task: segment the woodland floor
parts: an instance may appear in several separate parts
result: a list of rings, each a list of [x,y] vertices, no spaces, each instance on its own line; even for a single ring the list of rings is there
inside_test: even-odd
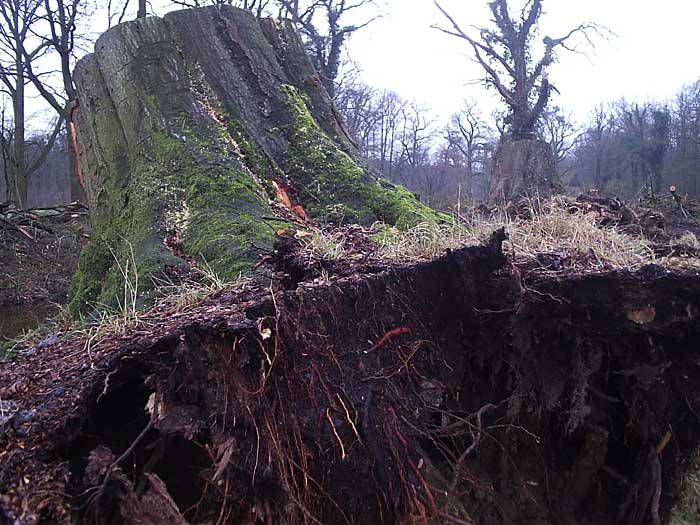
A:
[[[88,228],[86,210],[79,206],[68,206],[50,209],[20,211],[6,210],[0,214],[0,341],[14,338],[24,332],[35,328],[57,312],[65,300],[78,260],[81,247],[85,241]]]
[[[497,231],[485,245],[454,250],[432,260],[413,262],[386,261],[362,232],[345,231],[342,258],[313,257],[294,235],[281,235],[262,269],[269,285],[249,280],[184,306],[164,303],[100,337],[89,327],[79,334],[53,333],[12,360],[0,362],[0,523],[304,523],[667,524],[700,440],[700,361],[696,349],[700,331],[700,275],[697,270],[673,270],[650,264],[633,271],[601,267],[589,272],[571,271],[550,256],[517,265],[501,248],[506,234]],[[698,226],[671,205],[667,212],[641,211],[633,226],[652,238],[657,252],[694,258],[694,246],[673,244],[671,239]],[[620,223],[626,212],[611,202],[586,201]]]

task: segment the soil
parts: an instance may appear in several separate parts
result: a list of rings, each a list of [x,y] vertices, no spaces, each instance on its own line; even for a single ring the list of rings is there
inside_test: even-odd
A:
[[[88,344],[82,339],[49,340],[0,367],[0,398],[3,404],[0,436],[0,523],[305,523],[654,524],[666,522],[688,459],[700,445],[700,364],[696,355],[700,327],[700,275],[649,266],[638,272],[616,271],[582,275],[521,272],[500,251],[505,232],[496,232],[488,244],[450,252],[433,261],[410,265],[390,264],[367,255],[358,272],[348,273],[340,262],[337,275],[318,280],[319,265],[305,262],[293,238],[279,238],[270,275],[275,286],[248,283],[238,290],[219,294],[184,312],[150,312],[125,334]],[[334,265],[323,263],[323,272],[332,274]]]

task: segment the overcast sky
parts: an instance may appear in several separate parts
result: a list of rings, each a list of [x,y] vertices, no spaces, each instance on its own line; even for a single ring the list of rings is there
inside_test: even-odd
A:
[[[550,79],[561,92],[553,101],[582,120],[597,103],[625,98],[629,101],[672,98],[681,86],[700,78],[700,61],[696,58],[700,48],[700,0],[545,0],[540,36],[560,37],[583,22],[595,22],[609,29],[617,35],[607,40],[598,39],[595,50],[586,47],[587,56],[563,52],[559,54],[560,62],[550,69]],[[472,62],[465,42],[430,29],[431,24],[447,25],[432,0],[384,0],[383,17],[353,37],[349,44],[350,56],[361,65],[367,83],[396,91],[404,97],[417,100],[443,115],[451,113],[464,97],[473,97],[488,107],[490,95],[475,80],[482,76],[478,65]],[[463,29],[488,23],[489,15],[485,0],[442,0],[442,4],[457,20]]]

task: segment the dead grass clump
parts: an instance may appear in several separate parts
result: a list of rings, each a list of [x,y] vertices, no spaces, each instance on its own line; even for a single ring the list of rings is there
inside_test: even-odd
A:
[[[687,232],[682,235],[670,241],[670,246],[673,248],[678,248],[688,250],[696,251],[700,250],[700,242],[697,238],[695,234],[691,232]]]
[[[597,213],[584,211],[562,198],[555,198],[542,203],[530,203],[525,217],[510,218],[501,212],[488,216],[477,214],[468,216],[460,215],[450,224],[435,224],[423,223],[407,231],[387,230],[378,237],[382,254],[389,258],[406,260],[432,258],[447,250],[484,242],[493,231],[504,226],[510,237],[505,249],[512,252],[516,261],[525,263],[535,261],[538,254],[557,254],[563,259],[568,259],[570,270],[585,270],[593,267],[636,268],[655,261],[655,255],[648,241],[625,233],[612,226],[603,226]]]
[[[700,516],[700,449],[694,453],[693,459],[686,476],[683,480],[680,487],[678,500],[672,511],[670,522],[671,525],[693,525],[698,523],[698,516]]]
[[[400,231],[395,228],[383,228],[372,237],[380,245],[380,254],[388,259],[410,261],[418,259],[431,259],[442,254],[448,249],[455,249],[467,246],[476,245],[486,240],[491,233],[499,227],[496,222],[483,220],[469,224],[464,224],[457,221],[445,224],[425,223],[420,223],[414,227],[404,231]]]
[[[153,280],[156,286],[155,291],[158,296],[154,308],[158,310],[180,313],[198,304],[205,298],[215,293],[234,288],[242,284],[246,280],[241,276],[235,281],[230,282],[223,279],[214,272],[206,261],[191,269],[191,277],[183,281],[175,282],[171,280],[161,279]]]
[[[613,225],[607,226],[600,224],[600,215],[593,211],[586,212],[575,206],[569,205],[564,199],[556,198],[544,203],[538,208],[531,206],[531,218],[518,218],[507,225],[510,235],[510,243],[517,257],[532,259],[542,253],[556,253],[571,258],[574,269],[584,269],[592,264],[601,264],[615,268],[628,268],[633,269],[656,261],[652,247],[646,239],[622,232]]]
[[[347,240],[345,231],[341,229],[325,229],[312,227],[305,231],[298,231],[295,237],[299,240],[302,247],[302,253],[312,259],[338,260],[344,258],[347,254],[346,244]]]

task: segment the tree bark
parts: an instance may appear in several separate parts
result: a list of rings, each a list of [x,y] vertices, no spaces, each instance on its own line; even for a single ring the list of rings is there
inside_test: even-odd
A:
[[[25,148],[25,108],[24,91],[25,93],[24,77],[18,73],[16,78],[15,87],[15,91],[13,95],[14,127],[14,132],[13,136],[14,144],[14,160],[12,168],[13,175],[12,179],[14,194],[19,208],[24,208],[27,202],[27,189],[28,187]],[[24,64],[21,49],[16,49],[15,64],[15,71],[19,72],[24,71]]]
[[[363,165],[359,155],[342,128],[339,117],[290,21],[258,20],[250,12],[229,6],[172,12],[162,19],[151,17],[122,24],[105,33],[96,43],[96,53],[80,61],[74,74],[81,108],[76,114],[83,178],[96,229],[82,256],[71,294],[74,308],[95,302],[112,304],[128,278],[146,289],[151,278],[173,268],[187,269],[193,260],[209,266],[223,278],[232,279],[249,271],[262,253],[271,250],[276,231],[289,223],[268,220],[275,215],[275,186],[285,188],[294,206],[302,206],[308,216],[322,223],[372,223],[377,220],[405,227],[434,216],[406,190],[389,184]],[[127,262],[132,275],[124,275]]]
[[[561,190],[562,186],[556,171],[556,165],[551,145],[541,140],[531,139],[525,139],[500,144],[494,156],[491,179],[487,199],[491,204],[500,204],[519,200],[524,197],[540,197],[545,198]]]

